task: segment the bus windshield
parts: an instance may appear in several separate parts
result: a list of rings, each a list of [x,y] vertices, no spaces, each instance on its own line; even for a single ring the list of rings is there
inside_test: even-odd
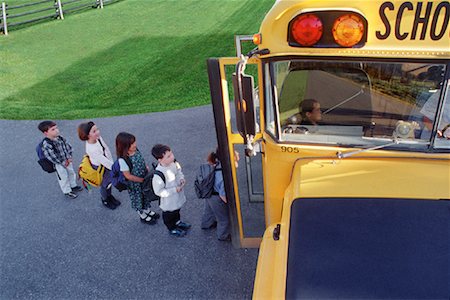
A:
[[[450,121],[450,101],[444,83],[446,64],[430,63],[365,62],[317,60],[279,60],[266,64],[266,93],[270,106],[267,125],[267,129],[281,141],[291,142],[329,144],[352,146],[371,146],[396,141],[393,147],[415,150],[428,149],[432,140],[431,133],[444,128]],[[445,104],[439,106],[439,99],[445,99]],[[440,124],[434,125],[435,121]]]

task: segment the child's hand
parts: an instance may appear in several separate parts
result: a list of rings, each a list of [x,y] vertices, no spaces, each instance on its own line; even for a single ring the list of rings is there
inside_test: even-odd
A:
[[[182,186],[177,186],[176,189],[177,193],[181,192],[182,190]]]
[[[66,166],[64,167],[68,167],[69,165],[72,161],[71,159],[68,159],[66,160],[64,165]]]

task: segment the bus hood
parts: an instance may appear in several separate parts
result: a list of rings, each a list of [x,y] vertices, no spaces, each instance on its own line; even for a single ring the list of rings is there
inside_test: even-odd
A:
[[[449,201],[428,201],[450,199],[450,165],[436,159],[375,157],[353,157],[343,159],[321,158],[299,158],[293,166],[290,184],[286,190],[281,221],[268,226],[261,244],[253,299],[273,298],[304,299],[340,298],[345,299],[373,299],[377,298],[420,299],[427,297],[438,299],[448,299],[449,219]]]
[[[285,200],[291,201],[298,198],[322,198],[330,197],[337,198],[341,197],[360,198],[400,198],[437,200],[442,199],[450,199],[450,163],[443,164],[441,159],[368,157],[353,157],[342,159],[300,159],[295,163],[291,176],[291,181],[286,193]]]

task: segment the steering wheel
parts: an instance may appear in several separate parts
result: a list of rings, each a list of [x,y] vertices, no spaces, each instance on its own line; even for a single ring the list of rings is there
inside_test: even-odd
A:
[[[291,133],[300,134],[307,134],[309,133],[309,129],[303,126],[299,126],[287,125],[283,130],[283,134],[293,134]]]

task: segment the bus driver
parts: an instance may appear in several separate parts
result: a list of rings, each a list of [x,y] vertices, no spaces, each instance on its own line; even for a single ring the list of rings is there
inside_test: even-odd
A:
[[[321,109],[320,104],[317,100],[313,99],[304,99],[299,105],[299,112],[293,115],[286,120],[284,126],[291,125],[317,125],[322,119],[322,113]]]

